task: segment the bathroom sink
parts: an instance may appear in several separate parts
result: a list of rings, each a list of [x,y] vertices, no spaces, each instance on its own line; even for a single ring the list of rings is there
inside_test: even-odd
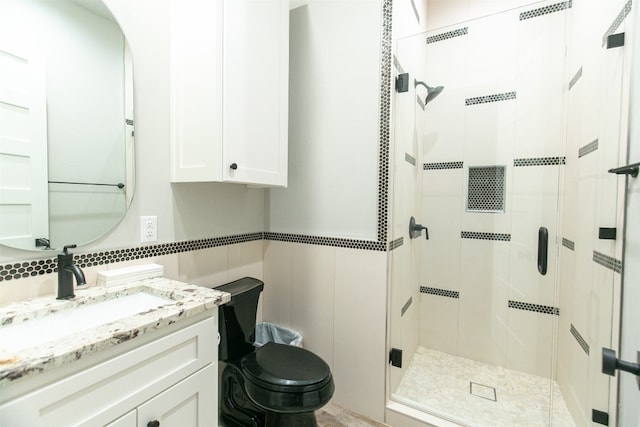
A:
[[[174,300],[149,293],[142,290],[126,295],[111,295],[109,299],[89,303],[79,306],[72,305],[68,307],[63,306],[39,317],[19,323],[0,327],[0,349],[11,353],[63,338],[91,328],[97,327],[140,314],[167,304],[175,303]]]

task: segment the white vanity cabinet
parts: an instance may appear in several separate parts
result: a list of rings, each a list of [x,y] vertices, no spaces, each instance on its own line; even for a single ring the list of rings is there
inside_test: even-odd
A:
[[[34,390],[0,405],[0,423],[3,427],[44,426],[72,426],[149,427],[158,421],[160,427],[217,426],[217,317],[208,317],[183,328],[162,334],[146,338],[146,342],[114,357],[98,353],[90,360],[85,360],[83,368],[50,382],[37,376],[31,378]],[[74,368],[72,363],[66,369]],[[135,340],[126,344],[134,344]]]
[[[289,10],[289,0],[171,0],[171,165],[173,182],[219,181],[272,186],[287,186]]]

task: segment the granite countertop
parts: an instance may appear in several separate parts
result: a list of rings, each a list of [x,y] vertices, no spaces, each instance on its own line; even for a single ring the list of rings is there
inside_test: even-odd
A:
[[[79,287],[75,289],[76,297],[71,300],[56,300],[55,296],[41,297],[0,306],[0,330],[31,321],[36,321],[52,314],[83,307],[88,307],[92,304],[115,299],[140,292],[170,299],[166,304],[104,324],[75,331],[71,334],[50,340],[42,339],[39,344],[16,350],[0,340],[0,388],[8,386],[14,381],[38,374],[47,370],[69,364],[77,360],[110,348],[206,311],[214,309],[230,300],[230,294],[199,286],[162,278],[152,278],[133,282],[123,285],[106,287],[102,286]]]

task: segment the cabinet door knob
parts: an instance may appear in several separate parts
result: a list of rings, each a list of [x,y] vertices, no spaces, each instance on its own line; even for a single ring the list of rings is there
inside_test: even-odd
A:
[[[147,423],[147,427],[160,427],[160,422],[158,420],[154,420]]]
[[[233,163],[230,165],[230,169],[235,170],[238,168],[238,167],[237,163]]]

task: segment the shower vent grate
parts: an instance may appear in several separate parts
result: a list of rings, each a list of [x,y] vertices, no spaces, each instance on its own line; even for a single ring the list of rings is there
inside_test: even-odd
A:
[[[484,166],[480,167],[469,167],[467,199],[467,210],[477,212],[504,212],[505,208],[505,166]]]

